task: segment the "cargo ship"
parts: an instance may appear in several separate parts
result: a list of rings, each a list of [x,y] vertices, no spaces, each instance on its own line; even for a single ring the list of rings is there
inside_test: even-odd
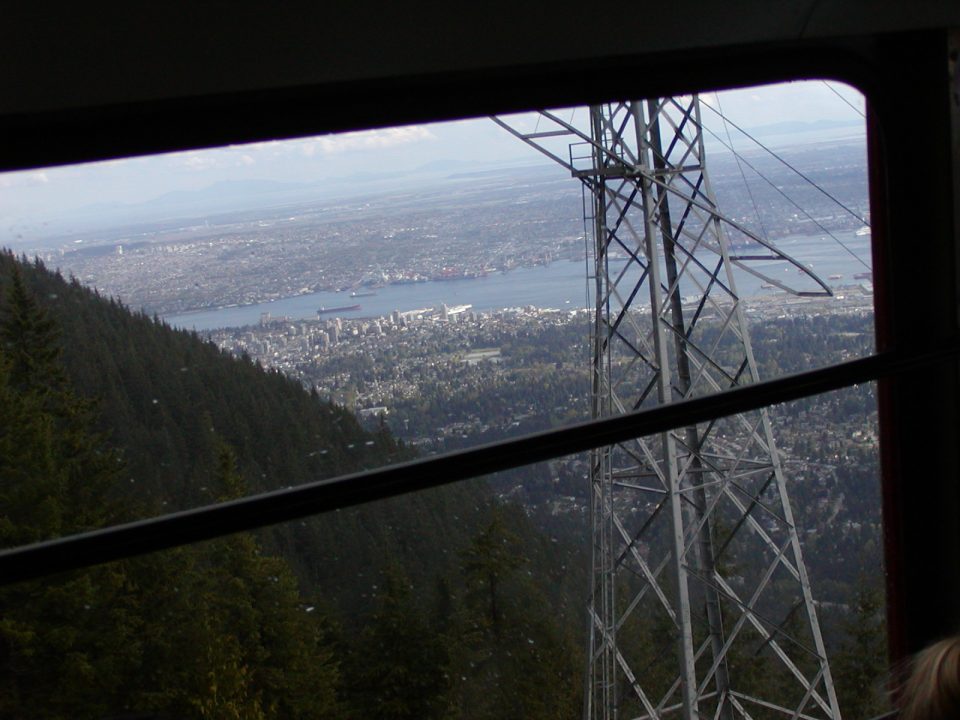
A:
[[[361,310],[361,305],[351,305],[347,306],[331,307],[329,308],[322,306],[316,311],[318,315],[328,314],[338,312],[347,312]]]

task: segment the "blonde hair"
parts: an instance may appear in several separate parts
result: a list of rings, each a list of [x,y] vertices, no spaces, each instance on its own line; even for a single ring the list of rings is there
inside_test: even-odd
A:
[[[909,676],[902,688],[900,720],[955,720],[960,718],[960,637],[955,637],[935,643],[918,654],[912,663]]]

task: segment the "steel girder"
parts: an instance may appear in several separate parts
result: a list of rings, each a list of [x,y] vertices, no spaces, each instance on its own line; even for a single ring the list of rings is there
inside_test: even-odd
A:
[[[588,600],[588,636],[584,716],[586,720],[674,717],[748,718],[780,717],[840,720],[840,715],[782,466],[766,409],[598,449],[591,453],[591,587]],[[800,295],[826,295],[831,291],[806,267],[717,210],[705,166],[699,97],[689,96],[593,105],[580,120],[559,111],[540,111],[532,129],[528,118],[493,118],[499,125],[567,169],[583,186],[585,227],[593,266],[592,416],[598,418],[712,393],[759,379],[734,271],[752,273],[771,286]]]

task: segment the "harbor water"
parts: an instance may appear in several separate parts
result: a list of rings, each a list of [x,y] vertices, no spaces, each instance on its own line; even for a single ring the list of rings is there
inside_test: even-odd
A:
[[[441,306],[471,305],[478,312],[508,308],[533,306],[538,308],[573,309],[588,307],[587,263],[582,258],[578,261],[564,260],[541,266],[517,268],[507,272],[492,273],[482,277],[390,285],[377,288],[374,295],[353,298],[349,292],[320,292],[295,296],[258,304],[210,309],[164,317],[172,326],[200,331],[257,324],[265,312],[275,318],[316,319],[319,308],[340,308],[359,305],[358,309],[325,313],[322,318],[353,318],[385,316],[396,310],[402,312]],[[827,284],[833,286],[853,284],[865,281],[853,277],[869,271],[870,255],[870,237],[847,231],[834,233],[847,249],[827,236],[792,236],[777,241],[776,246],[816,273]],[[753,266],[785,283],[812,289],[812,285],[798,274],[796,268],[780,261],[753,261]],[[742,298],[776,292],[761,279],[740,269],[735,272],[736,289]],[[682,294],[695,293],[696,287],[681,287]]]

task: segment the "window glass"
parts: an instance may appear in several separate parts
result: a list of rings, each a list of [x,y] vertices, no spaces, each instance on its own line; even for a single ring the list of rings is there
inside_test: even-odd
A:
[[[873,305],[863,99],[849,87],[814,81],[744,90],[298,139],[1,175],[0,339],[0,467],[4,507],[0,546],[7,547],[286,487],[727,389],[874,353]],[[857,679],[883,671],[857,657],[857,642],[883,648],[876,413],[872,386],[863,386],[515,470],[452,487],[5,589],[1,629],[9,680],[0,716],[42,705],[51,717],[155,711],[201,717],[376,715],[393,702],[411,717],[511,715],[522,697],[527,716],[573,714],[604,685],[595,659],[616,647],[633,674],[651,678],[638,694],[624,669],[614,680],[623,707],[640,714],[682,702],[672,680],[681,660],[669,631],[683,614],[695,642],[692,673],[719,684],[712,639],[731,638],[725,689],[755,717],[765,717],[762,701],[829,717],[833,689],[850,717],[880,711],[881,697],[857,692]],[[675,530],[689,542],[688,600],[666,574]],[[609,610],[597,611],[605,567],[613,580]],[[620,641],[604,644],[603,623],[615,624]],[[749,619],[736,608],[757,590]]]

